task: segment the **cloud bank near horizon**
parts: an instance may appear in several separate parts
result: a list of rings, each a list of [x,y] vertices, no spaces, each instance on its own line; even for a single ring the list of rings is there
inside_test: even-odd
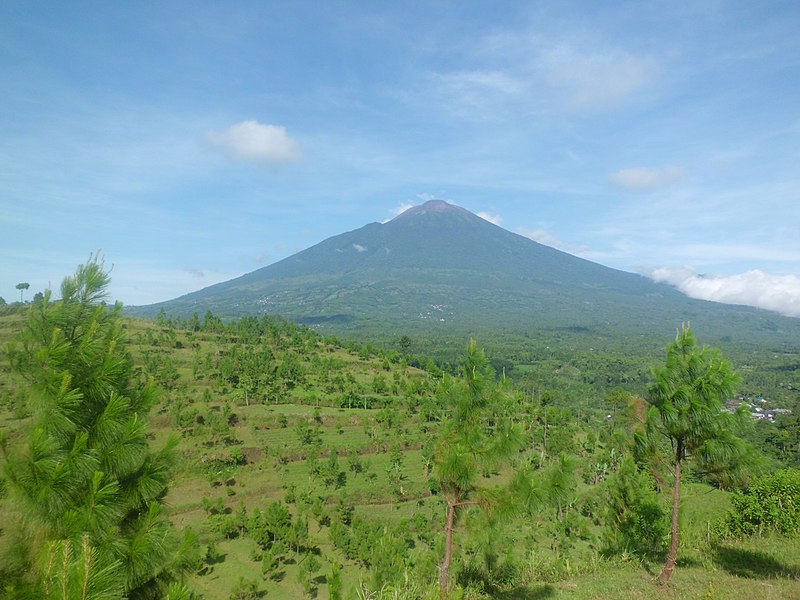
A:
[[[746,305],[773,311],[792,317],[800,317],[800,277],[793,275],[772,275],[756,269],[733,275],[707,275],[699,274],[690,267],[675,269],[663,267],[641,272],[655,281],[671,284],[689,297],[729,304]]]

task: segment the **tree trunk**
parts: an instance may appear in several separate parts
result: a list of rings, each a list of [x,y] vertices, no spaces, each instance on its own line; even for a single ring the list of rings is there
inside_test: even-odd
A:
[[[547,452],[547,408],[545,405],[544,410],[544,421],[543,446],[541,456],[541,462],[544,463]]]
[[[452,557],[452,541],[457,500],[448,501],[448,509],[446,529],[445,552],[444,558],[440,568],[440,588],[442,597],[446,597],[449,591],[450,581],[450,568]]]
[[[679,516],[681,485],[681,463],[683,455],[683,443],[679,440],[677,443],[675,469],[675,475],[671,532],[671,543],[667,561],[659,577],[660,581],[663,583],[667,583],[675,569],[676,565],[679,543]]]

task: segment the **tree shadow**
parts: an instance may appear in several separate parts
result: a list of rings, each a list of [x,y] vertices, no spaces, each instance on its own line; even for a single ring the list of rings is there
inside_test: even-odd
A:
[[[660,564],[649,561],[642,561],[641,564],[646,573],[652,577],[655,577],[660,570],[663,566],[663,564]]]
[[[556,592],[555,588],[549,584],[541,584],[533,586],[525,585],[518,586],[508,589],[503,585],[502,581],[509,581],[509,577],[503,577],[501,569],[496,572],[494,581],[490,578],[480,569],[468,566],[464,566],[457,576],[458,582],[463,586],[473,586],[481,589],[493,599],[504,600],[541,600],[555,596]]]
[[[786,578],[800,579],[800,568],[782,563],[768,553],[724,546],[715,546],[714,551],[714,562],[729,573],[736,576],[753,579],[763,579]]]
[[[551,584],[543,584],[535,587],[525,586],[517,587],[511,590],[495,591],[494,590],[491,597],[500,600],[542,600],[556,596],[556,590]]]
[[[694,567],[699,568],[703,566],[703,561],[695,557],[689,556],[681,556],[679,555],[677,559],[677,567],[683,567],[685,568],[690,567]]]
[[[205,564],[211,566],[218,564],[224,563],[227,557],[226,553],[218,552],[213,555],[205,558]]]

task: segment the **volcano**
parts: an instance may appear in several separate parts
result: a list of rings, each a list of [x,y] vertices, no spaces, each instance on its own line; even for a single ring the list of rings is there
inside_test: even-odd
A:
[[[204,315],[207,310],[225,319],[250,315],[275,314],[329,333],[365,338],[401,334],[459,337],[503,333],[526,335],[545,330],[563,330],[607,336],[626,335],[657,335],[663,340],[683,322],[690,322],[699,334],[716,341],[727,336],[775,343],[799,338],[800,321],[757,309],[690,299],[667,284],[657,283],[640,275],[612,269],[549,247],[499,227],[465,209],[440,200],[432,200],[407,210],[387,223],[374,223],[330,238],[285,259],[232,280],[220,283],[166,302],[129,309],[135,315],[153,317],[161,311],[177,316]]]

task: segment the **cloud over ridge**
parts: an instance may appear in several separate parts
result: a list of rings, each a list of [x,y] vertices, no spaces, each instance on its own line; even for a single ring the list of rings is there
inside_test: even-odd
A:
[[[657,268],[644,273],[655,281],[669,283],[690,297],[700,299],[730,304],[748,305],[777,312],[786,316],[800,317],[800,277],[793,275],[772,275],[759,270],[752,270],[732,275],[701,275],[688,266],[680,269]]]
[[[542,229],[531,230],[521,227],[517,229],[517,233],[536,242],[577,256],[584,254],[589,251],[589,247],[585,245],[576,245],[567,243],[549,231]]]
[[[493,224],[500,226],[503,220],[500,215],[494,215],[486,211],[480,211],[475,214],[481,218]]]

